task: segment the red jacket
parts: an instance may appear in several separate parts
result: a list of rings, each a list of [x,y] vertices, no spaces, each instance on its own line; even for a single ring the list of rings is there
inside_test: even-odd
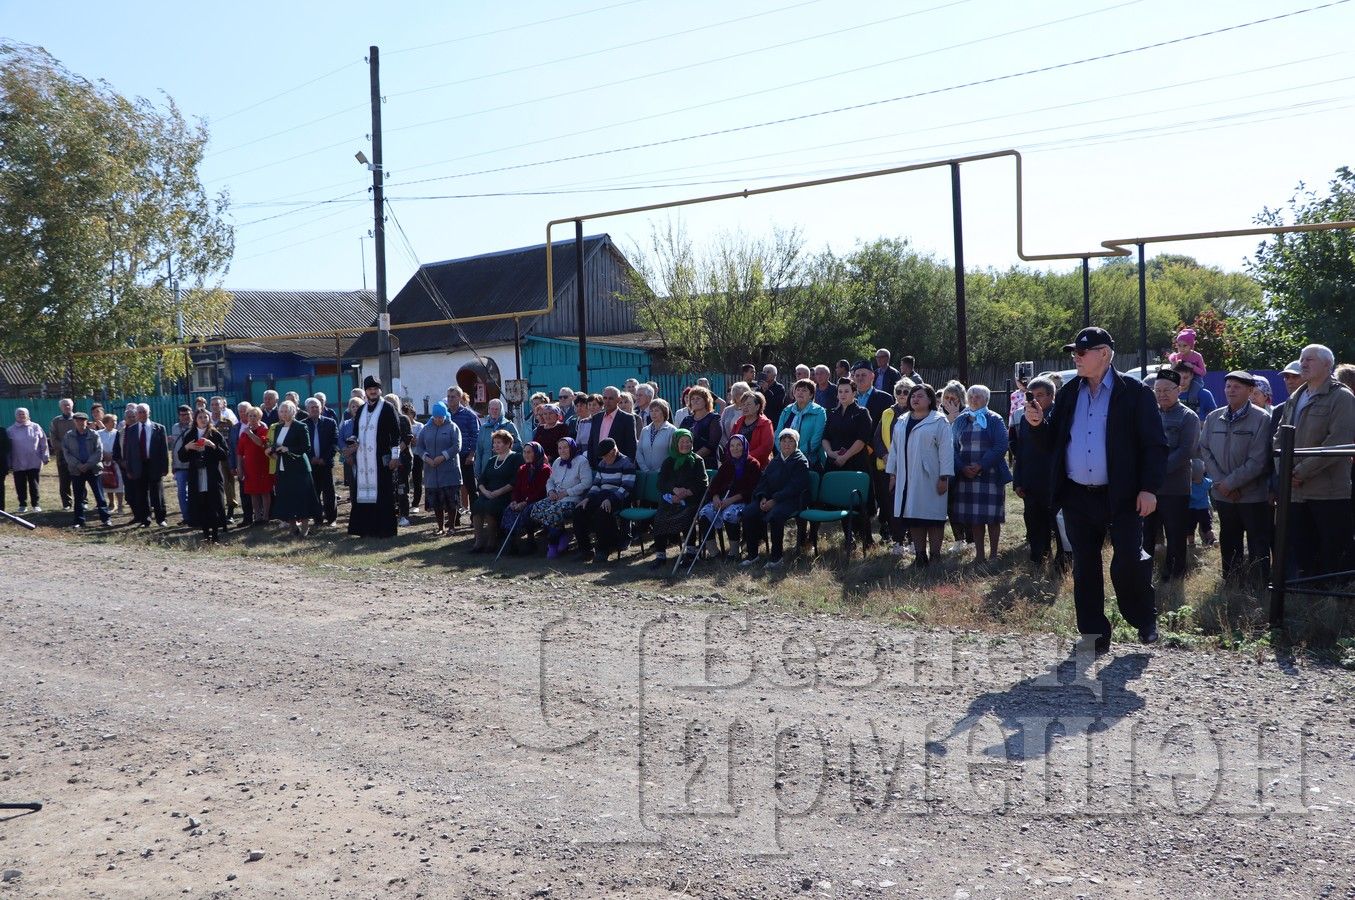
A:
[[[711,485],[710,496],[714,500],[725,496],[727,490],[731,496],[739,495],[744,503],[751,502],[754,490],[761,476],[761,464],[756,459],[749,455],[741,478],[735,478],[734,461],[728,455],[721,464]]]
[[[749,437],[748,453],[751,458],[756,460],[761,468],[765,468],[771,457],[774,449],[774,430],[771,420],[764,415],[760,414]],[[747,424],[745,418],[741,416],[733,424],[732,433],[744,433]]]
[[[511,502],[534,502],[544,499],[547,492],[546,488],[547,480],[552,472],[549,464],[543,464],[537,469],[536,478],[531,478],[531,465],[524,463],[517,472],[511,497]]]

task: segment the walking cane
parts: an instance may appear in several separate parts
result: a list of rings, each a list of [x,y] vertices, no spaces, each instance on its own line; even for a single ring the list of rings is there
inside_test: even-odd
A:
[[[699,511],[705,505],[705,501],[709,494],[710,488],[709,482],[696,506],[696,512],[690,525],[680,545],[680,549],[669,577],[675,577],[680,566],[683,554],[681,549],[686,547],[695,528],[699,519]]]
[[[689,577],[694,568],[696,562],[700,557],[711,536],[714,532],[719,518],[719,511],[715,511],[712,520],[710,528],[706,530],[705,534],[699,545],[685,574]],[[732,486],[721,499],[722,501],[727,499],[732,490]],[[699,509],[698,512],[698,521],[700,514]]]
[[[494,563],[498,562],[502,554],[512,539],[513,534],[519,521],[527,514],[527,508],[525,506],[520,515],[515,518],[509,530],[494,559]]]
[[[9,520],[29,530],[35,530],[37,526],[27,520],[0,509],[0,515]]]

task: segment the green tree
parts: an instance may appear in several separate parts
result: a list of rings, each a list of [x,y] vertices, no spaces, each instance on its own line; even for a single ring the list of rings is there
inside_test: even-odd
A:
[[[171,259],[176,279],[186,289],[181,301],[186,320],[201,332],[217,331],[230,299],[208,281],[224,276],[233,250],[233,231],[223,218],[227,196],[208,197],[197,173],[208,137],[204,124],[189,124],[169,97],[159,106],[145,99],[125,99],[105,83],[95,83],[71,73],[45,51],[31,46],[0,43],[0,354],[49,380],[61,379],[70,368],[78,387],[104,383],[117,390],[148,389],[159,366],[172,377],[185,371],[185,354],[142,354],[114,357],[75,357],[76,352],[147,346],[177,339],[176,304],[166,276]]]
[[[1241,324],[1239,330],[1257,341],[1256,351],[1267,353],[1271,364],[1297,356],[1298,349],[1311,340],[1328,345],[1340,360],[1355,359],[1355,234],[1346,229],[1278,235],[1261,243],[1246,266],[1266,295],[1266,306]],[[1301,182],[1285,209],[1265,208],[1255,219],[1260,225],[1275,226],[1355,220],[1355,173],[1348,167],[1338,168],[1325,196],[1307,189]]]

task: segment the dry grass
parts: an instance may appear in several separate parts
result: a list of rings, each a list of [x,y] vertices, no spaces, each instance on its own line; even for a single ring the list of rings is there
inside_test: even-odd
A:
[[[998,559],[976,567],[972,548],[921,571],[911,567],[911,558],[894,557],[878,545],[863,559],[859,551],[847,561],[836,529],[825,528],[820,540],[821,555],[787,553],[788,567],[775,573],[741,570],[733,562],[701,561],[690,578],[670,578],[671,565],[656,573],[635,546],[618,561],[585,565],[572,553],[560,561],[505,556],[496,564],[491,556],[468,554],[470,529],[463,527],[452,539],[433,536],[431,515],[420,515],[392,541],[360,540],[346,535],[344,503],[337,528],[316,530],[306,539],[294,537],[280,524],[229,534],[219,546],[200,546],[196,533],[186,528],[88,530],[78,535],[63,529],[71,514],[59,511],[55,473],[42,479],[47,511],[35,517],[47,535],[60,533],[72,540],[141,544],[149,541],[188,552],[239,557],[265,569],[270,561],[314,568],[339,578],[348,572],[393,566],[442,579],[463,572],[512,578],[570,579],[572,591],[594,584],[738,606],[767,603],[791,612],[825,613],[922,626],[998,632],[1076,634],[1070,577],[1031,565],[1026,554],[1019,500],[1010,494]],[[1270,647],[1266,629],[1269,598],[1265,589],[1224,585],[1218,574],[1218,549],[1196,546],[1189,575],[1183,583],[1159,585],[1158,598],[1164,641],[1171,645],[1262,653]],[[1355,646],[1355,602],[1326,598],[1290,597],[1289,644],[1320,658],[1338,659],[1343,646]],[[1106,604],[1119,640],[1136,641],[1136,634],[1119,618],[1112,598]],[[175,506],[172,483],[166,493],[171,511]],[[9,509],[16,509],[11,489]]]

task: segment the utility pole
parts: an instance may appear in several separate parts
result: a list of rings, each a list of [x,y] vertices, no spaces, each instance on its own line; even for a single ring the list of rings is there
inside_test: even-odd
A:
[[[383,167],[380,84],[379,79],[379,48],[374,45],[369,47],[370,92],[372,123],[372,158],[370,166],[373,174],[373,196],[376,292],[377,296],[378,328],[377,337],[379,376],[384,390],[392,390],[392,372],[390,318],[388,308],[386,272],[384,217],[384,195],[383,184],[385,176]]]
[[[951,173],[955,266],[957,346],[959,377],[961,382],[967,384],[969,380],[968,364],[967,321],[962,214],[960,167],[958,161],[950,163]]]

